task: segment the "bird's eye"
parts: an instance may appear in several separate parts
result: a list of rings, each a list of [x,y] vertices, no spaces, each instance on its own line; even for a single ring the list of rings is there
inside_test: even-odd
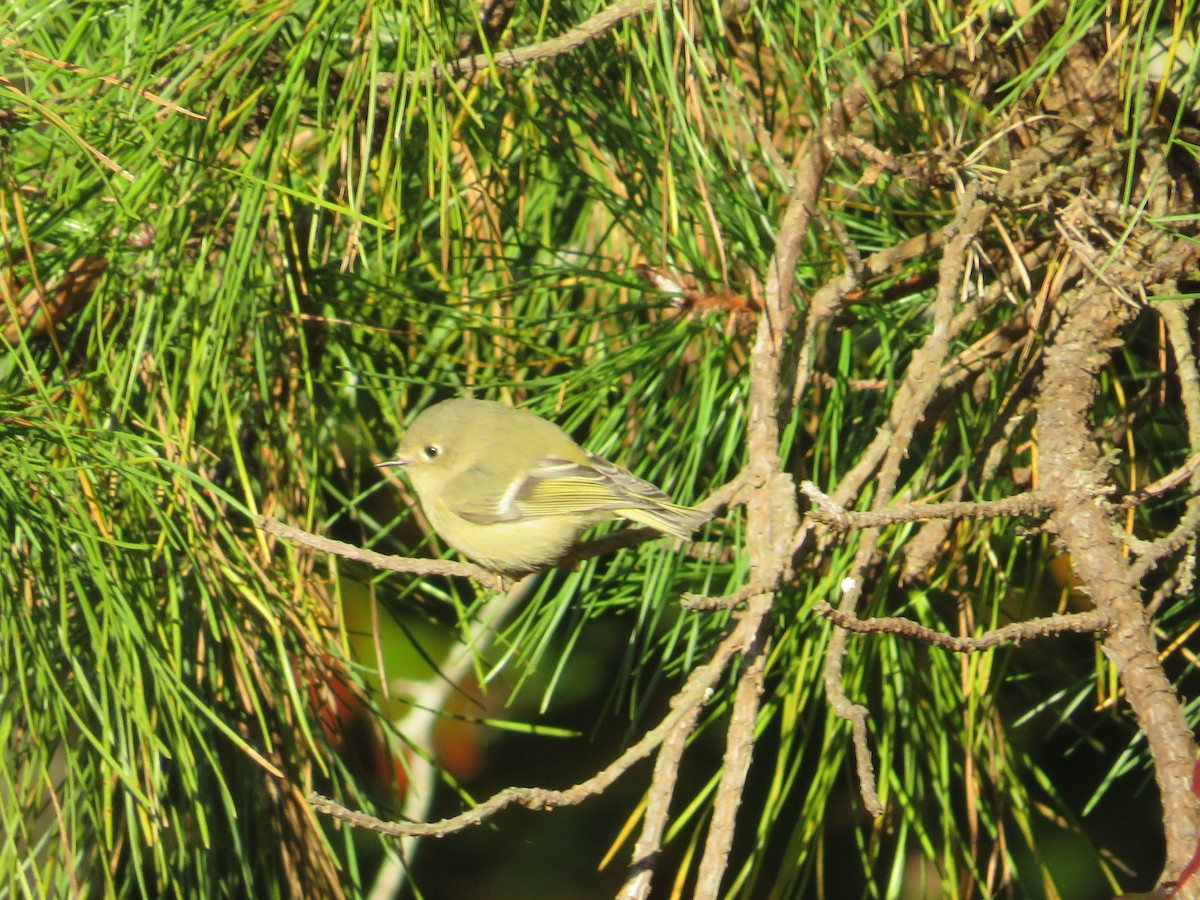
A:
[[[432,460],[439,456],[441,452],[441,448],[439,446],[430,444],[423,448],[422,453],[423,457],[427,460]]]

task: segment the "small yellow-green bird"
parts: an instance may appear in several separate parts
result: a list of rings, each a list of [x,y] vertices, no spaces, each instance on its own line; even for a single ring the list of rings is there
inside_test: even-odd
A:
[[[656,486],[583,449],[555,424],[534,415],[487,400],[455,399],[435,404],[417,416],[402,439],[395,458],[379,467],[404,466],[432,528],[453,548],[488,569],[512,576],[551,567],[563,558],[589,524],[621,516],[684,540],[711,517],[705,512],[676,504]]]

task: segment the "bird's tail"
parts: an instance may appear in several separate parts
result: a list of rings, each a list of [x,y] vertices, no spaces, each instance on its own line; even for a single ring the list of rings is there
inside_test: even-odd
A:
[[[629,519],[675,537],[681,540],[688,540],[696,530],[712,518],[710,514],[701,510],[666,502],[655,502],[653,506],[648,505],[635,508],[618,508],[616,512]]]

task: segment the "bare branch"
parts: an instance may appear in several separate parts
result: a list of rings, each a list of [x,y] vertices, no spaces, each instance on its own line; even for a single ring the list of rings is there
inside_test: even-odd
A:
[[[950,322],[960,291],[967,249],[985,223],[990,210],[986,204],[975,202],[973,190],[968,189],[952,222],[947,227],[947,245],[939,266],[939,283],[934,303],[933,324],[929,337],[914,354],[892,406],[887,422],[880,428],[872,447],[879,461],[879,472],[872,511],[882,512],[894,493],[900,466],[928,404],[938,386],[939,374],[949,349]],[[847,649],[846,630],[838,630],[830,637],[823,674],[826,694],[836,715],[850,720],[864,806],[876,817],[883,811],[876,789],[874,772],[868,749],[865,723],[867,709],[851,702],[842,683],[843,660]],[[851,588],[844,593],[838,610],[851,617],[860,596],[866,570],[874,557],[879,535],[878,527],[867,527],[861,534],[849,578]],[[845,479],[852,485],[863,482],[876,465],[869,452]]]
[[[493,572],[471,563],[400,557],[380,553],[310,533],[272,518],[260,517],[255,523],[257,527],[268,533],[308,548],[365,563],[373,567],[390,571],[429,575],[464,576],[471,578],[486,588],[499,591],[506,588],[505,580]]]
[[[1010,457],[1011,444],[1014,433],[1032,416],[1032,403],[1025,385],[1033,370],[1029,370],[1021,377],[1015,390],[1011,391],[1007,404],[1013,411],[1002,419],[1002,424],[998,429],[994,424],[984,443],[990,448],[978,457],[975,464],[964,470],[950,490],[946,502],[960,500],[968,485],[991,483],[1002,462]],[[925,522],[903,545],[903,563],[899,576],[900,584],[907,584],[918,580],[940,554],[946,540],[955,526],[956,519],[933,519]]]
[[[1175,360],[1180,394],[1188,427],[1189,443],[1194,453],[1183,466],[1143,490],[1144,495],[1154,496],[1186,483],[1189,495],[1184,514],[1169,534],[1153,542],[1138,542],[1133,545],[1140,556],[1132,576],[1139,580],[1161,560],[1194,543],[1200,524],[1200,453],[1194,452],[1200,449],[1200,374],[1193,349],[1187,321],[1187,312],[1193,301],[1166,300],[1154,305],[1164,322]]]
[[[768,277],[765,308],[752,362],[765,359],[766,370],[751,373],[751,459],[754,463],[754,422],[766,413],[755,401],[756,374],[769,376],[769,385],[778,390],[778,357],[793,312],[788,300],[801,238],[814,212],[824,174],[854,119],[870,99],[913,74],[976,79],[980,69],[947,48],[921,47],[906,60],[894,54],[884,57],[841,96],[825,115],[802,151],[789,205],[782,222]],[[885,471],[875,498],[877,509],[889,503],[903,450],[933,391],[949,337],[948,327],[959,285],[963,253],[984,223],[988,208],[970,199],[960,205],[960,214],[945,232],[949,245],[942,261],[933,335],[914,359],[887,425],[881,429],[867,454],[843,484],[842,503],[847,502],[883,459]],[[846,644],[844,630],[833,634],[827,649],[824,679],[826,693],[834,713],[850,721],[864,804],[874,816],[882,813],[866,738],[866,709],[850,702],[840,681]],[[812,309],[790,402],[798,398],[808,377],[807,348],[819,318],[830,313],[848,288],[833,291],[827,309]],[[861,576],[873,555],[878,534],[870,529],[863,533],[852,571],[855,584],[861,585]],[[810,529],[807,523],[793,532],[792,551],[798,551]],[[843,611],[852,613],[859,589],[843,594]],[[786,413],[782,403],[771,403],[771,415]],[[762,401],[776,400],[778,395],[763,391]]]
[[[712,597],[691,593],[684,593],[681,598],[681,606],[685,609],[696,611],[713,611],[733,608],[746,602],[756,595],[775,589],[756,583],[744,586],[729,594],[718,597]]]
[[[1191,456],[1180,466],[1152,483],[1132,492],[1121,500],[1124,507],[1133,507],[1149,499],[1156,498],[1179,488],[1191,481],[1200,471],[1200,452]]]
[[[753,750],[757,717],[763,690],[763,677],[769,641],[768,629],[759,626],[742,655],[746,665],[739,677],[728,727],[721,776],[714,802],[711,821],[698,874],[694,897],[700,900],[719,897],[722,879],[727,868],[735,830],[737,812],[741,804]],[[757,594],[749,603],[748,617],[764,623],[772,605],[773,594]]]
[[[748,620],[743,619],[735,625],[717,648],[709,662],[692,671],[684,685],[671,701],[671,709],[661,721],[608,766],[588,779],[564,791],[533,787],[512,787],[504,789],[485,801],[454,816],[432,823],[410,822],[390,822],[350,809],[331,799],[315,793],[309,795],[308,800],[315,810],[346,822],[352,826],[395,837],[420,836],[442,837],[482,823],[509,806],[519,805],[532,810],[547,810],[560,806],[576,805],[591,797],[601,793],[637,763],[651,754],[681,722],[698,714],[698,710],[707,704],[713,687],[725,672],[731,660],[747,639]]]
[[[310,533],[272,518],[260,517],[255,526],[266,532],[305,547],[367,564],[379,569],[416,574],[469,577],[489,590],[504,591],[512,582],[474,563],[395,556],[381,553]],[[625,528],[573,547],[556,567],[569,567],[590,558],[637,546],[648,541],[661,539],[665,536],[654,528]],[[739,475],[715,491],[695,508],[714,514],[726,509],[745,483],[744,475]]]
[[[815,505],[807,514],[810,518],[845,531],[856,529],[881,527],[894,524],[937,519],[974,518],[987,518],[1005,516],[1026,516],[1044,513],[1048,502],[1037,492],[1029,492],[993,501],[961,501],[942,503],[919,503],[886,508],[877,511],[861,512],[847,510],[809,481],[802,481],[801,490]]]
[[[1054,615],[1004,626],[974,637],[951,636],[904,617],[875,617],[864,619],[840,611],[822,600],[813,606],[814,612],[841,628],[857,633],[888,633],[910,638],[953,652],[966,653],[987,650],[1006,643],[1018,644],[1027,640],[1067,632],[1086,634],[1101,633],[1108,628],[1111,618],[1107,613],[1095,610],[1074,614]]]
[[[521,48],[471,55],[445,63],[434,63],[422,70],[407,73],[405,79],[408,84],[422,84],[429,81],[466,76],[492,68],[516,68],[532,62],[548,59],[567,53],[602,35],[627,19],[644,14],[662,5],[669,6],[673,0],[621,0],[557,37]]]
[[[618,896],[619,900],[643,900],[649,895],[654,867],[658,859],[669,816],[670,806],[687,742],[697,723],[703,705],[696,703],[690,706],[685,714],[670,729],[659,750],[647,796],[646,809],[641,832],[634,848],[627,878]]]
[[[1177,876],[1192,856],[1200,833],[1200,807],[1190,785],[1197,747],[1176,692],[1162,668],[1140,592],[1137,574],[1113,525],[1112,507],[1097,499],[1104,496],[1109,483],[1107,466],[1092,437],[1089,420],[1099,375],[1134,311],[1093,284],[1084,283],[1057,301],[1064,314],[1063,323],[1046,353],[1039,408],[1040,467],[1044,484],[1052,486],[1053,511],[1046,523],[1071,554],[1075,573],[1098,609],[1112,618],[1104,643],[1105,654],[1119,673],[1126,698],[1147,741],[1162,804],[1168,855],[1163,875],[1169,880]],[[1146,259],[1155,261],[1138,276],[1155,281],[1153,268],[1188,264],[1200,251],[1194,247],[1185,252],[1176,246],[1174,253],[1158,248],[1145,248]]]
[[[1163,319],[1176,363],[1176,369],[1192,451],[1200,450],[1200,370],[1197,366],[1196,357],[1187,321],[1188,310],[1194,305],[1194,299],[1182,300],[1164,300],[1155,304],[1155,308]],[[1197,486],[1197,481],[1193,481],[1193,487]]]
[[[869,747],[866,726],[868,711],[865,706],[852,702],[846,693],[842,680],[847,643],[847,631],[839,628],[831,635],[826,651],[822,674],[826,697],[832,712],[837,716],[848,721],[851,725],[852,741],[861,796],[864,806],[873,817],[881,816],[885,812],[877,790],[877,781]],[[852,576],[848,579],[848,588],[844,593],[840,609],[847,615],[852,615],[862,591],[862,574],[874,553],[874,543],[864,540],[859,546],[851,567]]]

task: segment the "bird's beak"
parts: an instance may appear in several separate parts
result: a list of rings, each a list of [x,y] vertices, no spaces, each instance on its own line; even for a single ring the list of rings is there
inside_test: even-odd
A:
[[[398,457],[390,460],[375,464],[377,468],[401,467],[408,465],[410,461],[408,458]]]

